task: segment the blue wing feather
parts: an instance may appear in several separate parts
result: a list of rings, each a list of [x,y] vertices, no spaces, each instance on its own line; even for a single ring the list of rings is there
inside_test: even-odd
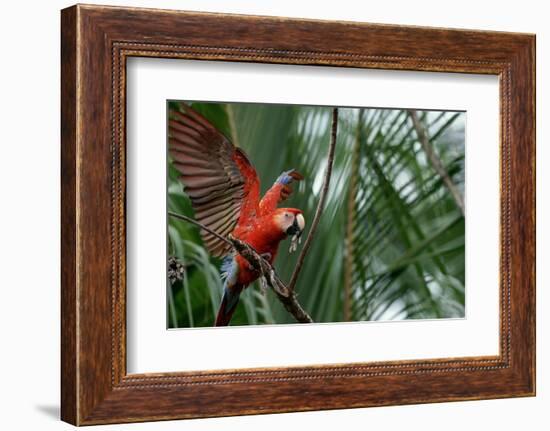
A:
[[[287,185],[293,181],[294,179],[290,174],[294,172],[296,170],[292,169],[284,172],[278,177],[276,182],[285,185]]]

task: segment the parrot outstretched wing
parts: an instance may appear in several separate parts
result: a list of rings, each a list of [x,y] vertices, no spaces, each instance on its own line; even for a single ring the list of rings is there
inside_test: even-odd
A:
[[[180,179],[184,186],[184,190],[191,200],[196,220],[223,236],[226,236],[234,231],[236,227],[245,226],[257,213],[259,202],[259,180],[256,172],[243,151],[236,147],[205,118],[187,105],[180,104],[180,110],[170,109],[169,132],[169,151],[174,161],[174,165],[181,174]],[[225,256],[230,250],[230,246],[216,237],[201,229],[201,235],[209,252],[216,257]]]
[[[265,194],[261,200],[259,206],[259,216],[262,216],[274,211],[279,203],[287,199],[292,192],[293,191],[290,185],[293,181],[301,181],[304,177],[293,168],[292,170],[286,171],[281,174],[273,185]]]

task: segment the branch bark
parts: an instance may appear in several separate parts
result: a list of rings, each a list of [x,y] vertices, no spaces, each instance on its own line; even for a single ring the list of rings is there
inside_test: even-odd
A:
[[[464,217],[465,214],[465,206],[463,198],[460,192],[445,169],[441,161],[435,152],[431,144],[426,130],[418,118],[416,111],[412,110],[408,110],[409,116],[411,117],[418,139],[428,158],[431,164],[434,169],[442,179],[445,185],[450,191],[452,196]]]
[[[289,291],[294,292],[296,284],[304,262],[320,220],[321,215],[326,201],[331,178],[336,143],[338,122],[338,109],[333,107],[332,117],[331,136],[327,159],[327,164],[324,176],[323,183],[319,200],[311,227],[298,259],[289,283],[288,284]]]

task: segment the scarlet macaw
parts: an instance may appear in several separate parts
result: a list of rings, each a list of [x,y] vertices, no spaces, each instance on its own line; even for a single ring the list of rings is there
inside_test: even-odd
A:
[[[292,190],[289,184],[296,180],[301,180],[302,176],[294,170],[284,171],[260,201],[260,183],[257,173],[242,149],[236,147],[204,117],[188,106],[181,104],[182,111],[171,110],[169,124],[169,149],[175,166],[181,174],[180,179],[184,186],[184,191],[190,197],[196,220],[223,236],[230,235],[247,243],[272,264],[277,254],[279,243],[288,236],[292,237],[291,251],[305,228],[305,221],[301,210],[294,208],[277,208],[278,204],[289,196]],[[201,235],[208,250],[212,256],[219,257],[225,256],[221,269],[224,282],[223,295],[214,326],[227,326],[238,304],[240,293],[261,275],[241,255],[233,253],[230,246],[220,239],[201,229]]]

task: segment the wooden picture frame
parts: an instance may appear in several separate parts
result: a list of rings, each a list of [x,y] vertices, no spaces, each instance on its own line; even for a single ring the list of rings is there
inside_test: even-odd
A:
[[[61,416],[64,421],[78,425],[346,408],[535,395],[535,35],[371,24],[78,5],[62,11],[61,39],[62,203],[62,235]],[[125,269],[125,133],[126,61],[130,56],[384,69],[470,73],[499,75],[500,88],[501,211],[500,224],[500,354],[495,356],[238,370],[142,374],[126,374]]]

